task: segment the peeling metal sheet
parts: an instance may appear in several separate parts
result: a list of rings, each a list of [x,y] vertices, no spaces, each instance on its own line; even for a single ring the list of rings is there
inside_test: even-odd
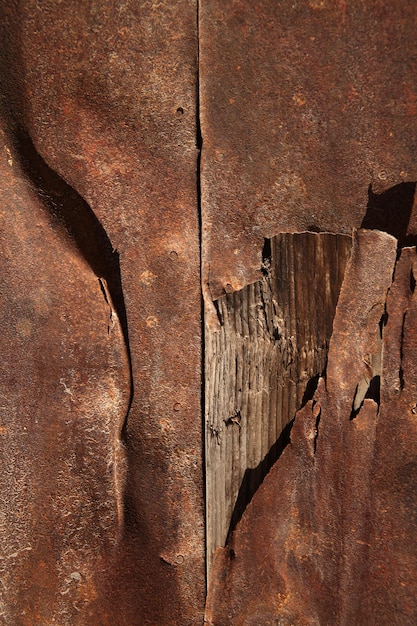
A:
[[[209,591],[205,623],[212,625],[239,624],[333,624],[392,623],[413,624],[417,616],[415,587],[417,526],[415,520],[415,469],[417,452],[415,419],[416,361],[415,353],[416,299],[413,280],[416,264],[416,249],[404,249],[396,266],[396,241],[387,234],[359,230],[351,260],[347,268],[334,323],[326,379],[321,381],[313,400],[298,413],[291,434],[291,441],[252,500],[227,547],[217,551]],[[355,387],[369,356],[376,351],[375,339],[386,302],[386,314],[382,319],[383,360],[380,403],[367,397],[355,418],[350,417]]]
[[[329,1],[325,0],[295,1],[247,0],[203,0],[200,9],[200,86],[202,149],[203,277],[207,301],[225,294],[227,284],[235,291],[258,279],[263,238],[283,232],[324,231],[350,233],[352,227],[360,227],[366,211],[369,189],[379,194],[398,183],[417,180],[415,160],[417,134],[416,119],[416,94],[417,58],[415,54],[415,36],[417,17],[414,3],[409,0],[390,2],[375,0]]]
[[[416,13],[413,1],[231,0],[123,1],[13,0],[0,5],[0,110],[1,330],[0,489],[7,506],[1,509],[1,620],[18,626],[58,623],[63,626],[118,626],[202,623],[204,600],[204,506],[201,398],[202,332],[200,290],[200,261],[206,302],[259,280],[263,240],[281,232],[329,231],[350,235],[352,227],[386,228],[375,195],[416,180]],[[393,239],[383,234],[358,235],[357,261],[346,284],[344,316],[337,321],[326,383],[296,419],[291,443],[246,512],[229,548],[219,552],[207,608],[208,623],[289,622],[351,625],[375,616],[377,623],[416,622],[415,554],[407,548],[415,536],[415,450],[413,445],[416,405],[414,251],[403,251],[387,301],[388,318],[379,317],[395,255]],[[359,382],[378,377],[382,382],[379,412],[374,400],[357,395]],[[407,227],[399,239],[417,235],[416,205],[406,220],[391,213],[389,222]],[[382,372],[369,357],[381,351],[374,326],[384,324]],[[199,182],[199,112],[203,145]]]

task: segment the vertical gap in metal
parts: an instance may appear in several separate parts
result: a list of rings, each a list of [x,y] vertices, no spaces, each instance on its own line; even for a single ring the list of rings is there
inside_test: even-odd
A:
[[[202,217],[201,178],[201,157],[203,141],[202,137],[200,115],[200,97],[201,93],[200,76],[200,4],[202,0],[196,0],[196,6],[197,62],[196,93],[196,143],[198,151],[196,175],[197,195],[197,205],[199,224],[200,269],[200,284],[202,284],[202,261],[203,257],[202,242],[202,234],[203,230]],[[206,589],[208,584],[207,575],[207,547],[206,506],[206,466],[205,417],[205,393],[206,389],[205,380],[205,323],[203,294],[201,289],[201,397],[201,417],[202,439],[202,468],[203,478],[202,482],[203,488],[204,517],[205,555]]]

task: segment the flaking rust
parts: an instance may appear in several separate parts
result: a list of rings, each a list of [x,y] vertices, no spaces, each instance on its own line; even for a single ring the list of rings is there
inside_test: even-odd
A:
[[[328,625],[414,623],[416,616],[417,527],[414,516],[417,445],[414,413],[417,363],[415,353],[417,303],[410,275],[416,264],[416,249],[405,248],[396,264],[396,240],[383,233],[359,230],[345,277],[336,314],[325,381],[321,380],[314,397],[297,415],[291,434],[291,443],[274,466],[250,504],[226,548],[218,551],[214,564],[207,603],[206,624],[214,625],[254,623],[271,624],[279,623]],[[350,417],[356,382],[362,375],[364,357],[375,349],[374,330],[385,304],[387,313],[382,331],[383,351],[381,401],[379,406],[371,397],[365,399],[355,418]]]
[[[2,387],[0,432],[2,509],[1,619],[16,626],[57,623],[63,626],[201,624],[205,596],[200,267],[204,294],[218,326],[215,300],[262,279],[261,252],[264,240],[280,233],[328,231],[350,236],[352,228],[387,229],[405,223],[404,243],[415,244],[416,210],[407,222],[394,211],[386,227],[386,204],[366,213],[376,196],[400,185],[413,193],[416,170],[416,13],[413,1],[215,0],[164,2],[79,2],[75,11],[72,2],[12,0],[0,6],[1,150],[1,307]],[[358,261],[347,276],[335,328],[327,375],[295,421],[291,442],[246,511],[228,547],[218,552],[207,604],[207,621],[220,624],[293,622],[327,624],[416,623],[415,494],[416,333],[415,250],[403,250],[387,300],[385,317],[380,313],[395,255],[393,240],[387,234],[358,235]],[[245,429],[233,406],[221,419],[221,427],[237,435]],[[355,402],[358,384],[380,377],[380,406],[369,390]],[[382,370],[374,367],[376,324],[382,329]],[[210,436],[218,449],[225,431],[209,421]],[[198,116],[202,135],[201,169],[198,160]]]

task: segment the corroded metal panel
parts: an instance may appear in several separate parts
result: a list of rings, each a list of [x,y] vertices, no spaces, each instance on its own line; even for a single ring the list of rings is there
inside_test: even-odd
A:
[[[28,175],[10,136],[2,130],[0,149],[0,243],[1,247],[0,308],[1,363],[0,368],[0,490],[1,494],[0,527],[0,621],[4,624],[85,624],[92,598],[96,598],[96,577],[121,541],[124,527],[127,458],[121,435],[129,404],[131,385],[128,356],[121,323],[107,286],[116,276],[111,252],[105,263],[94,255],[94,245],[109,253],[102,230],[84,202],[74,197],[63,181],[52,181],[50,186],[66,195],[42,196]],[[91,246],[88,258],[73,244],[62,221],[66,207],[76,212]],[[51,198],[68,206],[56,204],[56,216],[49,211]],[[102,269],[100,282],[92,267]]]
[[[42,596],[34,585],[12,610],[25,611],[34,618],[30,603],[36,601],[43,624],[53,618],[61,624],[195,624],[202,621],[205,587],[204,564],[204,517],[202,472],[201,373],[201,342],[196,110],[197,52],[197,8],[194,0],[169,3],[137,2],[65,2],[27,0],[1,4],[3,110],[15,149],[14,160],[41,160],[52,170],[96,217],[119,261],[121,280],[109,290],[122,303],[124,344],[130,357],[122,376],[131,378],[121,434],[119,416],[110,428],[126,454],[126,483],[120,495],[124,516],[118,527],[117,542],[94,570],[94,581],[83,587],[84,601],[75,603],[80,612],[72,612],[72,596],[61,595],[60,602],[71,611],[71,618],[51,606],[57,584],[56,574],[48,570],[48,559],[62,560],[61,527],[49,528],[51,547],[39,546],[47,553],[45,569],[36,570]],[[80,435],[68,440],[63,415],[55,427],[55,436],[77,450],[82,463],[73,470],[79,483],[79,507],[96,496],[98,516],[108,497],[92,494],[88,482],[84,484],[84,467],[91,455],[110,455],[106,440],[90,445]],[[59,296],[78,321],[77,342],[82,345],[99,315],[81,291],[76,297],[62,283]],[[38,478],[51,493],[47,500],[39,493],[25,513],[28,525],[60,503],[52,493],[59,456],[44,464]],[[34,403],[48,408],[56,394],[73,410],[70,379],[63,373],[54,387],[31,388]],[[88,534],[77,536],[69,550],[80,544],[78,570],[84,581],[83,568],[90,568],[81,551],[109,540],[105,531],[101,539],[92,518]],[[50,248],[46,240],[40,268],[58,280],[55,264],[67,264],[66,258]],[[99,288],[100,267],[90,272],[100,305],[107,316],[109,308]],[[94,375],[90,361],[80,357],[77,368],[85,379]],[[28,436],[14,453],[22,458],[35,453]],[[99,388],[88,391],[92,409],[105,401]],[[64,362],[70,358],[71,343],[56,338]],[[69,234],[67,246],[82,247],[83,231]],[[27,369],[38,354],[37,345],[28,341]],[[21,566],[12,575],[25,579],[29,573]],[[23,420],[30,420],[30,408],[20,405]],[[65,467],[59,467],[62,485],[65,489]],[[35,217],[27,232],[38,233]],[[42,195],[50,195],[49,176]],[[14,356],[10,351],[2,355],[6,362]],[[81,428],[80,415],[70,417]],[[38,553],[36,546],[21,558]],[[53,343],[53,328],[45,329]],[[98,257],[109,254],[99,246]],[[44,378],[51,375],[45,362]],[[105,355],[101,367],[106,371]]]
[[[263,241],[281,232],[328,231],[350,235],[352,227],[380,228],[404,239],[417,233],[416,212],[386,217],[392,186],[416,180],[415,7],[413,1],[227,0],[125,1],[13,0],[0,5],[1,231],[1,489],[8,506],[1,509],[1,619],[10,624],[114,625],[201,624],[204,600],[204,530],[201,386],[200,218],[203,287],[210,329],[218,322],[212,301],[260,279]],[[386,304],[388,317],[380,312],[395,257],[395,242],[388,235],[360,233],[339,309],[326,379],[295,421],[291,443],[245,513],[228,549],[218,553],[207,609],[208,623],[267,623],[275,620],[327,624],[363,623],[371,614],[378,623],[415,622],[415,552],[407,547],[415,539],[414,508],[415,353],[414,251],[403,251]],[[198,101],[201,105],[201,188],[198,179]],[[380,398],[374,388],[378,377],[382,384]],[[375,193],[389,193],[379,205]]]
[[[222,310],[221,298],[237,298],[233,293],[261,278],[263,242],[278,233],[313,231],[350,233],[353,227],[386,231],[398,239],[400,245],[415,244],[415,209],[412,205],[416,176],[415,78],[417,71],[414,38],[416,19],[414,3],[404,0],[395,3],[355,0],[351,2],[204,1],[200,7],[200,47],[202,270],[208,339],[224,331],[216,313]],[[383,465],[401,474],[416,449],[406,396],[384,405],[384,393],[392,386],[404,395],[401,360],[406,358],[401,327],[414,278],[403,283],[395,330],[389,320],[382,340],[378,330],[387,321],[382,313],[395,259],[395,242],[385,235],[360,233],[337,316],[328,367],[313,401],[301,411],[291,432],[291,442],[256,493],[224,550],[218,550],[210,583],[206,617],[209,624],[340,624],[365,623],[370,616],[380,623],[415,622],[414,553],[400,529],[405,524],[415,540],[415,528],[401,515],[395,520],[394,505],[385,510],[381,502],[391,498],[399,508],[412,507],[415,499]],[[396,447],[395,421],[401,421],[400,448],[408,433],[409,453]],[[388,589],[388,571],[400,571],[401,588]],[[394,531],[393,548],[389,547],[389,525]],[[404,606],[394,604],[398,592]],[[372,474],[375,463],[382,478]],[[390,423],[383,434],[381,423]]]
[[[377,0],[305,0],[301,1],[241,0],[203,0],[200,9],[200,85],[202,153],[203,277],[207,300],[224,295],[228,285],[237,290],[259,278],[260,255],[264,238],[281,232],[322,231],[349,233],[351,228],[360,226],[365,215],[369,187],[377,194],[399,183],[417,180],[415,155],[417,138],[415,77],[417,73],[415,38],[417,19],[414,2],[407,0],[392,2]]]
[[[415,505],[415,463],[417,448],[415,435],[416,391],[415,325],[416,303],[415,287],[416,249],[404,248],[396,264],[396,240],[384,233],[359,231],[342,288],[330,346],[326,379],[321,381],[314,397],[297,415],[291,434],[291,443],[281,456],[250,504],[228,547],[217,551],[209,593],[206,624],[339,624],[392,623],[413,624],[417,616],[415,585],[417,528],[413,512]],[[358,411],[351,413],[359,381],[365,376],[370,381],[375,372],[370,371],[370,357],[378,353],[382,333],[382,368],[380,396],[365,398]]]

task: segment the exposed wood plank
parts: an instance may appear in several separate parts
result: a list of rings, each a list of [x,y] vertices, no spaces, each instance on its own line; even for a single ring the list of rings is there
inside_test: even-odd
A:
[[[234,524],[284,445],[279,439],[284,429],[294,417],[309,392],[308,385],[312,378],[324,370],[334,314],[345,266],[350,254],[351,237],[343,235],[302,233],[279,235],[271,240],[271,255],[265,262],[264,279],[219,299],[216,304],[221,322],[220,331],[206,331],[206,402],[207,548],[209,569],[215,548],[224,545],[232,519]]]

